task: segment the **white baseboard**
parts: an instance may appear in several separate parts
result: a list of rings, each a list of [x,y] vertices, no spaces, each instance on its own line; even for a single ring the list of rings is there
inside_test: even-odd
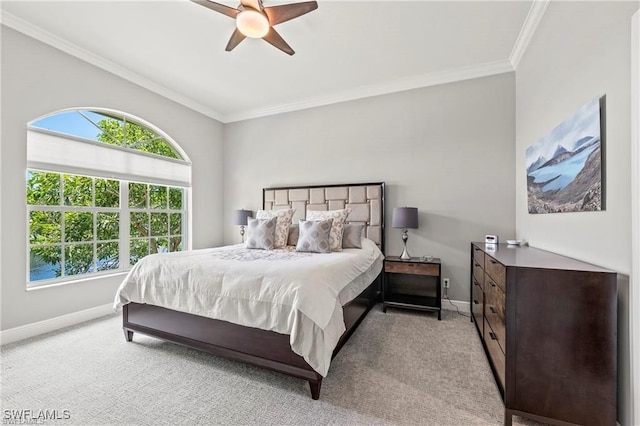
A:
[[[99,306],[53,318],[1,331],[0,332],[0,344],[3,345],[63,328],[96,318],[110,314],[114,312],[112,304],[108,304]]]
[[[470,303],[465,301],[461,301],[445,299],[443,297],[441,306],[443,310],[447,310],[456,311],[456,306],[460,312],[465,313],[470,313]]]
[[[1,331],[0,332],[0,345],[7,344],[56,330],[113,313],[113,304],[104,305],[65,315]],[[442,299],[442,309],[455,311],[457,306],[460,312],[470,313],[469,302],[452,300]]]

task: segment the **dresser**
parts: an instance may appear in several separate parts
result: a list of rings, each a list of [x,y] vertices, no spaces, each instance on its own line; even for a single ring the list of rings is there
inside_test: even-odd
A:
[[[622,276],[613,271],[535,248],[477,243],[471,243],[471,268],[470,287],[472,320],[475,325],[505,405],[505,425],[511,425],[513,414],[556,425],[578,424],[603,426],[616,424],[617,350],[617,295],[618,281]]]

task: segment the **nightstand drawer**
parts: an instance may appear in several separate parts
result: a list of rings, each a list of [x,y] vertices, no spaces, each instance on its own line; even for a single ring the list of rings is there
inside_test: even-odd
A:
[[[399,273],[416,275],[439,276],[440,274],[440,268],[439,264],[427,264],[423,263],[403,262],[385,262],[385,272],[394,273]]]

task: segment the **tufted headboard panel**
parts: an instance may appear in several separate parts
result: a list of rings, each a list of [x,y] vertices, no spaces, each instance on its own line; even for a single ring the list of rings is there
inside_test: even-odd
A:
[[[293,223],[297,223],[299,219],[305,219],[307,210],[334,210],[346,208],[351,208],[351,213],[347,219],[348,223],[365,224],[365,236],[375,242],[384,254],[384,182],[376,183],[333,185],[325,185],[267,188],[263,188],[263,209],[268,210],[276,210],[288,208],[296,209],[293,219]]]

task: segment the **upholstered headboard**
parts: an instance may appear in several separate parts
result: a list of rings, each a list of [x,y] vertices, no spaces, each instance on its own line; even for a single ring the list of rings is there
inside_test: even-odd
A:
[[[333,185],[323,185],[268,188],[263,188],[263,209],[268,210],[275,210],[287,208],[292,208],[296,210],[293,219],[293,223],[297,223],[299,219],[305,219],[307,210],[332,210],[350,208],[351,210],[347,223],[364,224],[366,237],[374,241],[384,253],[384,182],[376,183]]]

